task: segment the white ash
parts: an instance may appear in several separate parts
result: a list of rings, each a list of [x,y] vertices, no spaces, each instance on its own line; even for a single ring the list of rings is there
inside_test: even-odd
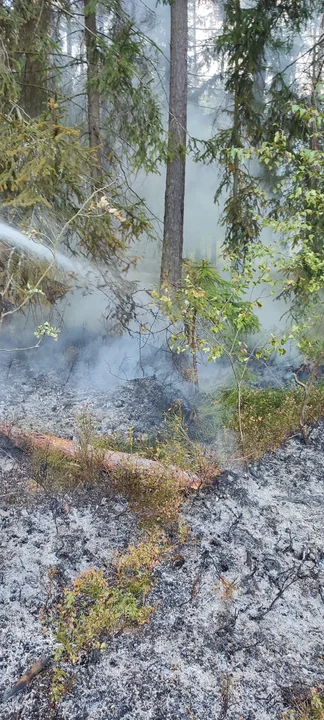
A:
[[[186,720],[193,717],[202,720],[239,720],[276,720],[287,707],[292,693],[312,687],[323,679],[323,655],[324,543],[322,525],[324,501],[324,422],[313,431],[309,446],[304,446],[297,437],[247,469],[225,473],[213,485],[190,499],[183,511],[192,535],[177,560],[156,569],[156,584],[148,602],[156,604],[156,610],[149,624],[138,630],[111,638],[104,654],[92,656],[73,668],[78,681],[71,694],[63,700],[51,716],[61,720]],[[121,498],[105,497],[95,490],[64,497],[30,498],[25,490],[31,472],[22,454],[11,455],[7,445],[1,469],[1,599],[1,691],[7,689],[51,644],[42,630],[38,615],[48,593],[48,568],[54,564],[59,566],[66,582],[88,566],[108,567],[114,550],[126,548],[128,541],[138,539],[138,526]],[[36,678],[25,694],[0,706],[0,720],[41,720],[51,717],[47,699],[48,683],[46,675]],[[65,500],[70,511],[53,516],[53,503]],[[18,486],[19,500],[7,502],[4,494]]]

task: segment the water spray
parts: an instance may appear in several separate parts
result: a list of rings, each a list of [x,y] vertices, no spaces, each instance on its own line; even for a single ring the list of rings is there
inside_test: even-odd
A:
[[[70,259],[62,253],[54,249],[52,250],[48,247],[34,240],[20,231],[3,222],[0,222],[0,240],[11,246],[18,247],[25,251],[29,255],[33,255],[43,262],[47,262],[51,266],[54,264],[64,271],[79,276],[85,277],[90,268],[78,261]]]

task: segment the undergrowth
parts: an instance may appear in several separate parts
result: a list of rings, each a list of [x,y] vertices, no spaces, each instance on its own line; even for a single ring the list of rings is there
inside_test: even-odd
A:
[[[107,638],[114,633],[146,623],[154,609],[152,605],[146,605],[146,598],[153,586],[152,570],[171,549],[164,532],[156,532],[145,538],[137,546],[132,545],[123,553],[116,555],[110,574],[101,569],[91,568],[77,576],[70,587],[65,588],[61,601],[54,608],[47,620],[54,634],[56,645],[52,678],[51,699],[54,704],[69,690],[70,677],[64,668],[64,663],[76,664],[83,652],[105,651]]]
[[[269,388],[257,390],[247,389],[243,390],[241,400],[241,423],[244,439],[244,454],[249,458],[256,458],[260,456],[266,451],[271,450],[280,445],[288,436],[297,431],[301,432],[300,421],[304,400],[304,392],[301,388],[287,389],[280,389]],[[312,388],[308,398],[305,414],[305,423],[312,424],[324,414],[324,384],[318,384]],[[232,415],[231,427],[238,432],[238,416],[237,412]]]
[[[55,659],[65,658],[75,665],[82,650],[102,649],[104,637],[122,628],[145,623],[154,608],[144,605],[145,599],[152,586],[152,570],[169,548],[165,536],[157,534],[143,540],[139,545],[129,547],[126,552],[116,556],[111,578],[103,570],[91,568],[77,577],[69,588],[65,588],[62,602],[57,606],[54,621],[56,641],[58,645]]]
[[[37,491],[37,489],[45,491],[59,491],[63,489],[67,490],[76,487],[81,482],[80,473],[80,465],[77,459],[66,458],[57,450],[51,449],[47,447],[33,449],[32,457],[33,473],[33,486],[29,489]]]
[[[198,443],[191,441],[184,423],[180,404],[176,404],[168,412],[165,417],[163,431],[155,439],[145,435],[135,436],[131,428],[127,437],[116,435],[108,437],[95,438],[94,443],[96,448],[122,451],[160,462],[165,466],[173,465],[187,472],[198,474],[204,484],[218,473],[215,457],[207,453]],[[173,523],[177,520],[181,503],[183,499],[183,490],[169,473],[153,473],[144,477],[139,473],[123,470],[114,474],[113,482],[116,489],[128,497],[131,509],[139,515],[145,525],[162,525]]]
[[[314,688],[306,699],[300,700],[296,700],[294,703],[294,708],[284,713],[283,720],[324,720],[324,687],[320,687],[318,688]]]
[[[211,465],[215,465],[216,459],[207,453],[201,445],[190,438],[184,420],[181,403],[176,403],[165,413],[163,428],[157,436],[151,437],[145,434],[139,435],[134,434],[133,428],[129,429],[128,435],[114,434],[110,436],[103,436],[95,439],[95,447],[126,452],[161,462],[166,465],[174,465],[186,471],[206,475],[211,471]],[[215,475],[215,466],[213,470]]]
[[[256,459],[266,452],[275,449],[291,435],[296,432],[305,431],[301,426],[301,415],[304,422],[310,425],[317,421],[324,413],[324,383],[318,383],[311,388],[307,398],[307,403],[305,407],[305,394],[302,388],[273,388],[255,389],[246,387],[241,390],[240,405],[240,417],[243,440],[242,452],[246,459]],[[221,423],[239,436],[238,393],[236,389],[224,391],[214,397],[210,396],[206,399],[200,411],[201,420],[203,427],[202,432],[206,432],[206,436],[211,440],[215,427]]]

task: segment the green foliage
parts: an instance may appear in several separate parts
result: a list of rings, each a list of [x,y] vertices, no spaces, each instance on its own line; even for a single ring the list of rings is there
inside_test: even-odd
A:
[[[125,15],[125,23],[119,23],[114,34],[113,42],[109,43],[101,37],[98,41],[98,47],[100,58],[100,71],[98,75],[97,84],[101,98],[108,101],[111,110],[107,115],[105,122],[105,133],[109,137],[112,133],[119,138],[123,146],[123,153],[129,157],[132,167],[136,170],[143,168],[147,173],[156,171],[158,162],[166,155],[166,146],[163,129],[160,106],[154,92],[154,76],[152,72],[152,64],[145,59],[149,56],[147,38],[137,30],[133,22]]]
[[[58,337],[60,330],[52,326],[47,322],[42,323],[44,324],[39,325],[34,334],[37,338],[41,338],[45,335],[49,337],[52,337],[56,342],[58,339]]]
[[[80,247],[84,253],[105,259],[113,254],[118,255],[123,253],[130,239],[137,237],[150,227],[148,220],[139,201],[130,203],[126,200],[121,184],[103,177],[103,190],[98,195],[98,200],[107,195],[107,203],[105,207],[99,203],[95,206],[89,204],[80,214],[79,209],[90,194],[92,171],[96,163],[95,151],[84,148],[80,142],[80,129],[70,128],[63,123],[64,118],[54,101],[49,106],[49,112],[40,118],[28,119],[17,117],[3,116],[0,126],[0,194],[4,206],[9,208],[13,218],[23,210],[27,225],[28,212],[43,208],[56,215],[56,222],[60,220],[62,224],[69,218],[69,232],[74,231],[79,239]],[[118,207],[119,214],[111,213],[109,209]],[[69,241],[69,233],[61,239]]]
[[[298,145],[292,150],[288,147],[285,132],[278,128],[271,142],[264,143],[258,152],[259,160],[270,169],[285,166],[285,175],[275,188],[278,199],[275,214],[264,220],[264,225],[283,235],[285,243],[292,249],[289,254],[283,251],[276,264],[279,270],[286,278],[283,289],[284,296],[294,296],[299,304],[299,309],[305,315],[305,310],[319,301],[324,285],[323,233],[324,229],[324,187],[323,182],[324,152],[318,145],[321,135],[324,114],[316,108],[293,105],[291,109],[292,113],[300,117],[305,126],[311,125],[310,137],[314,145],[313,149]]]
[[[199,474],[203,480],[207,481],[209,473],[216,473],[215,464],[213,467],[213,459],[209,457],[197,443],[192,441],[188,433],[188,429],[185,423],[181,402],[174,404],[167,412],[164,419],[164,427],[160,436],[155,440],[152,457],[167,465],[172,463],[186,471]]]
[[[67,672],[67,671],[57,665],[55,665],[52,670],[51,677],[51,684],[50,695],[51,705],[54,706],[59,702],[59,700],[70,692],[73,686],[73,678]]]
[[[160,294],[156,292],[152,295],[157,298],[163,310],[175,328],[180,325],[180,330],[176,329],[172,337],[172,342],[178,353],[191,352],[193,360],[193,380],[198,383],[197,352],[201,351],[207,354],[208,360],[215,360],[224,354],[243,363],[247,360],[247,348],[243,337],[248,333],[253,333],[259,329],[259,322],[254,312],[255,303],[244,300],[244,294],[248,286],[248,274],[235,277],[232,282],[224,280],[210,263],[203,260],[201,264],[185,261],[182,285],[175,293],[171,293],[167,287],[163,288]]]
[[[75,194],[76,200],[80,201],[82,194],[80,172],[91,164],[91,152],[80,146],[78,129],[70,128],[63,125],[55,112],[55,117],[49,113],[42,118],[32,119],[25,119],[17,117],[3,116],[1,124],[0,146],[1,150],[0,173],[0,189],[4,204],[13,207],[27,207],[42,204],[50,208],[58,196],[58,192],[61,184],[68,195],[66,199],[63,194],[59,201],[63,203]]]
[[[131,242],[143,233],[154,235],[144,202],[130,190],[128,172],[143,169],[147,172],[155,172],[164,153],[163,129],[159,102],[155,94],[153,72],[157,48],[134,26],[119,0],[99,7],[106,19],[105,25],[111,29],[107,35],[103,31],[93,38],[98,62],[93,69],[91,81],[99,92],[102,118],[102,131],[99,167],[97,148],[88,148],[85,136],[86,110],[78,105],[78,121],[73,123],[70,119],[76,116],[74,98],[64,97],[59,71],[72,73],[81,60],[67,56],[59,40],[53,41],[52,18],[47,1],[30,3],[19,2],[0,6],[0,199],[14,223],[22,221],[29,228],[31,216],[36,228],[43,233],[42,237],[55,243],[55,238],[47,236],[50,217],[55,227],[62,227],[69,220],[68,232],[61,238],[69,246],[72,232],[74,249],[76,240],[82,253],[108,262],[112,256],[122,257]],[[109,208],[118,208],[119,216],[107,209],[91,207],[91,212],[77,212],[98,185],[108,197]],[[63,5],[55,10],[59,20],[76,22],[79,30],[82,24]],[[55,75],[55,95],[49,87],[49,76]],[[97,1],[87,7],[89,12],[97,13]]]
[[[53,607],[51,614],[46,621],[54,634],[56,644],[51,686],[51,704],[56,705],[63,696],[70,692],[73,682],[71,675],[66,669],[66,663],[76,664],[82,652],[90,653],[92,650],[105,651],[108,638],[116,632],[141,626],[149,620],[154,608],[146,603],[146,599],[153,585],[152,572],[154,568],[171,549],[163,533],[153,533],[137,545],[131,546],[124,552],[115,556],[114,565],[109,575],[101,569],[91,568],[77,576],[70,587],[64,589],[62,601]]]

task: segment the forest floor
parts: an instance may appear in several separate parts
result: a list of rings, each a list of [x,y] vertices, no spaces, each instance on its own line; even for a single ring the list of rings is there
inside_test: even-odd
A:
[[[181,511],[189,533],[178,554],[161,562],[153,572],[154,586],[146,602],[155,608],[149,622],[138,629],[112,634],[103,653],[83,653],[71,669],[75,680],[72,690],[52,709],[49,699],[50,671],[36,677],[25,692],[0,705],[0,720],[186,720],[277,720],[294,698],[323,681],[324,665],[323,645],[324,561],[323,513],[324,509],[324,421],[313,430],[308,446],[297,437],[248,467],[224,471],[212,484],[187,498]],[[63,491],[49,486],[40,491],[35,489],[33,465],[29,457],[2,439],[0,446],[0,696],[42,655],[53,653],[54,637],[45,631],[39,615],[50,600],[50,570],[55,566],[57,582],[66,587],[79,573],[91,567],[109,569],[114,552],[123,551],[142,537],[137,517],[130,509],[125,498],[112,492],[106,483]],[[101,395],[102,416],[98,426],[106,432],[120,417],[120,426],[138,422],[138,428],[158,428],[170,399],[153,379],[130,382],[112,396]],[[12,408],[11,417],[32,428],[72,436],[75,407],[66,390],[51,396],[42,379],[38,397],[33,384],[24,391],[11,387],[11,397],[18,397]],[[7,400],[2,391],[3,409]]]

